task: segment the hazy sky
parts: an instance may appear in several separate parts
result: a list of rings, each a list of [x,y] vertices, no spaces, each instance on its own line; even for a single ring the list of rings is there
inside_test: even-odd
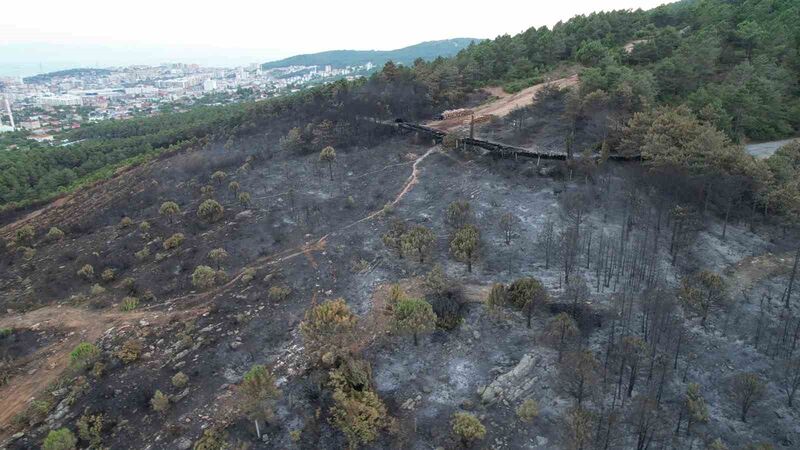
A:
[[[29,63],[34,61],[48,65],[55,59],[72,60],[94,64],[152,63],[152,58],[183,60],[195,58],[201,63],[240,63],[244,61],[261,62],[295,54],[335,49],[393,49],[423,41],[459,37],[491,38],[504,33],[515,34],[531,26],[552,25],[575,15],[600,10],[639,8],[647,9],[667,2],[663,0],[595,0],[519,1],[499,0],[480,2],[483,6],[476,9],[474,1],[410,0],[384,1],[255,1],[227,0],[205,1],[141,0],[130,2],[87,0],[39,0],[35,1],[5,1],[0,11],[0,64]]]

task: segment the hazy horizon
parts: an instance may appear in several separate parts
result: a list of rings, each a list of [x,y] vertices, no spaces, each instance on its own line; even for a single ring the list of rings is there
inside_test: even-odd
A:
[[[266,62],[294,55],[339,49],[362,50],[391,50],[423,42],[461,37],[492,38],[504,34],[516,34],[532,26],[550,26],[579,14],[618,9],[648,9],[667,2],[663,0],[607,0],[600,3],[589,0],[566,0],[543,8],[539,5],[521,5],[509,0],[496,1],[491,8],[476,13],[474,9],[418,0],[407,0],[403,8],[388,8],[352,1],[336,4],[312,0],[303,8],[309,14],[298,14],[295,5],[285,3],[254,5],[232,0],[222,9],[200,4],[188,10],[175,3],[142,0],[134,9],[125,9],[123,21],[120,13],[107,8],[107,3],[96,0],[82,0],[70,3],[44,0],[36,4],[17,2],[6,6],[0,20],[0,76],[24,76],[76,67],[106,67],[142,64],[153,65],[169,62],[195,63],[207,66],[231,66]]]

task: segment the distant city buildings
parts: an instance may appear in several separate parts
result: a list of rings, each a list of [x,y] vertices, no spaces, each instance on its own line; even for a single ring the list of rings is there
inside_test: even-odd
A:
[[[198,103],[209,104],[227,103],[244,100],[258,100],[298,91],[317,84],[322,84],[342,78],[351,79],[368,74],[375,69],[375,64],[367,63],[363,65],[335,68],[331,65],[319,66],[291,66],[262,70],[260,63],[234,68],[212,68],[191,64],[165,64],[158,66],[133,66],[100,70],[76,70],[50,75],[44,75],[25,80],[15,77],[0,77],[0,95],[9,102],[9,113],[0,114],[0,133],[21,129],[31,133],[30,137],[42,142],[52,140],[54,135],[69,129],[80,127],[82,123],[160,114],[165,109],[183,111]],[[9,114],[12,109],[18,120],[18,126],[12,126]]]

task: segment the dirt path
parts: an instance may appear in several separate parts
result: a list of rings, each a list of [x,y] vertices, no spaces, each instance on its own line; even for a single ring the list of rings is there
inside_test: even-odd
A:
[[[476,118],[483,116],[491,115],[502,117],[508,114],[515,109],[532,104],[535,94],[547,86],[554,86],[559,88],[563,88],[576,85],[579,80],[578,75],[575,74],[570,76],[531,86],[521,91],[514,94],[508,94],[499,87],[490,87],[484,88],[485,91],[497,98],[494,100],[473,109]],[[463,126],[469,125],[470,117],[459,117],[445,120],[428,122],[425,125],[444,131],[450,131]]]
[[[165,322],[169,315],[162,312],[146,311],[121,312],[117,311],[93,311],[67,306],[52,305],[22,314],[0,317],[0,327],[9,327],[13,329],[50,330],[66,333],[66,337],[40,349],[30,356],[28,363],[21,367],[22,373],[11,378],[7,384],[0,389],[2,404],[0,411],[0,430],[4,428],[15,415],[25,409],[31,399],[44,390],[60,376],[68,366],[69,354],[76,345],[82,341],[94,342],[113,328],[117,330],[130,326],[144,319],[152,324]],[[5,437],[4,432],[0,431],[0,440]]]

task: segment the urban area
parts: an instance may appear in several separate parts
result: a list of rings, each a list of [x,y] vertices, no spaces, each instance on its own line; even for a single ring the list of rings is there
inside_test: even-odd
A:
[[[187,110],[195,106],[224,104],[247,100],[266,99],[343,78],[350,79],[370,73],[376,66],[369,62],[361,65],[338,68],[330,66],[289,66],[263,70],[260,64],[231,68],[204,67],[196,64],[165,64],[158,66],[139,65],[120,68],[96,69],[74,69],[26,77],[0,77],[0,133],[22,131],[25,137],[41,142],[52,142],[60,132],[80,127],[83,123],[107,120],[117,120],[140,116],[155,115],[163,112]]]

